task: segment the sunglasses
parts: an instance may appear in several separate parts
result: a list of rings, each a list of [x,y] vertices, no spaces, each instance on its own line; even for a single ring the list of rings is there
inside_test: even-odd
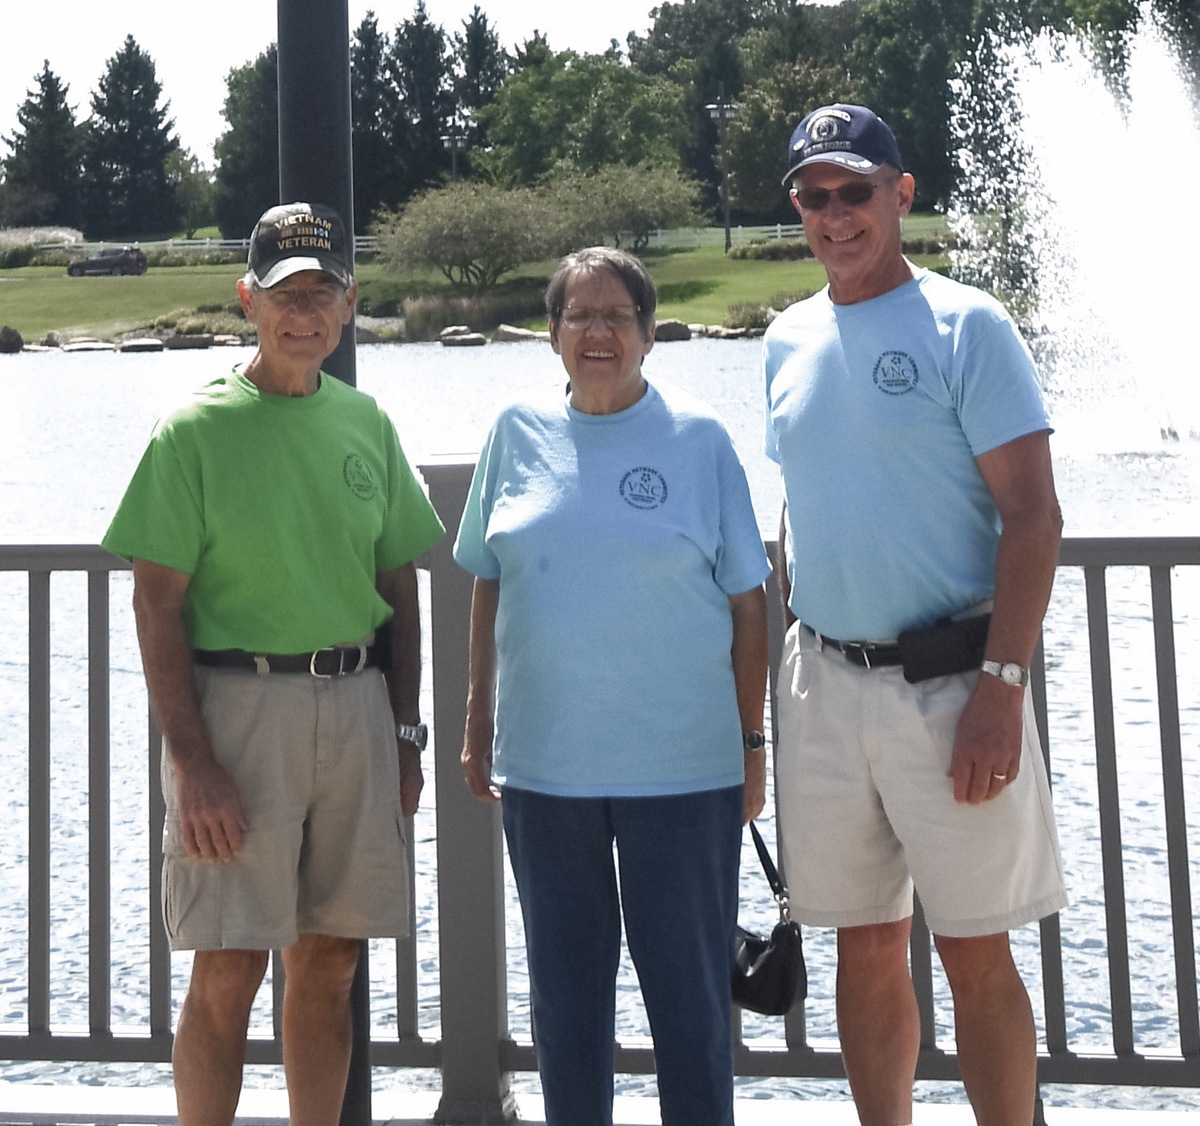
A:
[[[850,182],[833,189],[814,187],[793,187],[792,194],[802,209],[814,211],[823,210],[835,195],[841,203],[852,207],[865,205],[872,199],[877,189],[886,187],[891,183],[879,183],[863,180]]]

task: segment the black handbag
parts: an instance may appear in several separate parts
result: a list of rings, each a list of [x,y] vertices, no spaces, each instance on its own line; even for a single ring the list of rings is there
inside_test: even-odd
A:
[[[791,919],[787,891],[780,878],[776,866],[752,820],[750,829],[764,871],[780,910],[780,921],[773,929],[769,937],[760,936],[738,926],[733,943],[732,996],[736,1005],[766,1015],[785,1015],[799,999],[807,996],[807,975],[803,952],[800,926]]]

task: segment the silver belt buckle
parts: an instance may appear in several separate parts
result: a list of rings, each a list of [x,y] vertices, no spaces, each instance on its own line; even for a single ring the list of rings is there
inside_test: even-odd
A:
[[[367,646],[361,643],[357,647],[357,660],[353,668],[346,668],[346,657],[350,647],[339,647],[335,646],[327,647],[314,651],[310,658],[310,674],[314,677],[322,679],[330,679],[360,672],[365,666],[367,655]],[[333,652],[338,654],[338,671],[327,674],[321,673],[317,670],[316,664],[318,656],[324,652]]]

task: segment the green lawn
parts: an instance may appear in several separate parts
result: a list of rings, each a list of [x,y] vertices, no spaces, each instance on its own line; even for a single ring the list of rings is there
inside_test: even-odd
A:
[[[27,341],[39,341],[52,329],[66,336],[112,337],[149,329],[158,318],[182,311],[236,309],[235,283],[244,270],[240,265],[152,268],[142,277],[98,277],[68,278],[64,268],[30,267],[0,272],[0,323],[16,328]],[[645,259],[659,289],[661,318],[678,318],[686,322],[723,323],[732,304],[766,304],[781,296],[812,292],[824,285],[824,272],[815,261],[773,262],[728,258],[719,246],[647,252]],[[423,271],[404,278],[386,277],[379,264],[363,263],[358,271],[363,294],[379,298],[448,292],[438,271]],[[909,237],[930,237],[945,226],[940,216],[916,216],[905,224]],[[524,266],[513,278],[542,286],[555,268],[553,261]],[[938,265],[938,259],[916,258],[921,265]],[[542,318],[532,317],[524,323],[541,326]]]

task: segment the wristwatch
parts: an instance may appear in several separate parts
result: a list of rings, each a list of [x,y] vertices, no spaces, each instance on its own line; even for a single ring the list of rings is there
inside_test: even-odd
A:
[[[1029,676],[1029,669],[1012,662],[1001,662],[986,660],[981,664],[981,671],[999,678],[1008,685],[1024,687],[1028,684]]]
[[[759,731],[743,731],[743,740],[744,748],[748,750],[755,750],[762,749],[765,745],[765,737],[763,733]]]
[[[395,734],[397,739],[413,743],[421,752],[426,748],[428,736],[428,726],[422,722],[415,724],[395,724]]]

